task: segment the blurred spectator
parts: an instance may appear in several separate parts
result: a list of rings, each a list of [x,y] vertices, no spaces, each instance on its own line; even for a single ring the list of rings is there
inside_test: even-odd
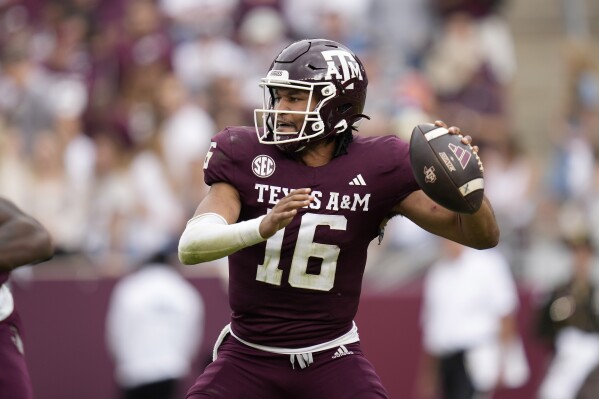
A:
[[[64,9],[59,9],[55,24],[50,32],[51,36],[46,38],[46,42],[51,42],[50,50],[43,60],[44,67],[53,73],[62,74],[73,74],[83,78],[89,74],[91,63],[87,40],[89,34],[91,29],[90,20],[83,15],[74,11],[68,10],[68,6],[55,2],[45,6],[54,7],[61,5]]]
[[[246,15],[256,9],[262,9],[269,8],[278,13],[281,13],[282,5],[283,0],[239,0],[236,9],[236,14],[235,18],[237,29],[243,19],[245,19]]]
[[[106,329],[108,349],[115,362],[115,378],[122,392],[122,399],[174,399],[179,389],[179,382],[189,374],[196,358],[203,338],[204,322],[204,308],[203,299],[195,287],[182,277],[174,265],[170,264],[165,254],[158,254],[147,260],[136,270],[118,281],[111,296],[106,322]]]
[[[170,68],[170,59],[172,47],[170,39],[166,31],[166,24],[164,18],[155,2],[151,0],[136,0],[124,3],[125,11],[121,24],[122,33],[119,51],[119,55],[123,74],[120,82],[127,87],[132,84],[131,88],[134,92],[137,79],[137,74],[153,73]]]
[[[93,141],[83,130],[81,117],[77,116],[60,115],[55,118],[54,128],[56,135],[56,139],[62,151],[62,160],[64,165],[65,173],[73,184],[74,195],[84,202],[89,202],[89,194],[93,184],[93,171],[95,160],[95,147]]]
[[[437,93],[439,104],[438,112],[441,119],[452,120],[476,138],[490,141],[502,138],[507,126],[508,109],[507,96],[516,68],[516,61],[514,40],[505,19],[500,12],[500,7],[504,2],[500,0],[462,0],[454,1],[438,0],[433,2],[433,13],[437,18],[441,29],[434,38],[424,60],[423,68]]]
[[[135,197],[129,177],[129,169],[131,161],[131,151],[132,144],[128,136],[124,134],[118,134],[108,129],[104,130],[98,129],[93,135],[96,152],[92,191],[90,195],[90,218],[88,227],[85,237],[84,251],[99,268],[106,268],[111,273],[120,273],[128,267],[127,256],[127,222],[135,207]]]
[[[154,132],[156,128],[155,102],[155,86],[167,72],[171,71],[172,45],[165,26],[164,19],[157,6],[153,0],[132,0],[125,3],[125,13],[123,17],[116,53],[118,60],[118,85],[119,95],[113,109],[117,120],[135,140],[145,138]]]
[[[87,193],[77,186],[77,182],[66,173],[63,149],[55,131],[44,131],[37,134],[33,145],[29,180],[22,181],[26,186],[26,198],[23,203],[23,207],[42,222],[50,232],[53,237],[57,254],[72,254],[80,251],[84,235],[88,224]]]
[[[412,69],[405,72],[396,82],[393,89],[392,97],[394,100],[394,107],[392,120],[396,127],[394,130],[395,134],[407,141],[410,139],[413,128],[423,121],[433,120],[436,112],[436,99],[435,94],[430,84],[422,72],[416,69]]]
[[[593,189],[593,185],[596,160],[595,149],[599,143],[597,136],[599,129],[599,68],[591,55],[593,51],[589,42],[572,40],[565,43],[565,57],[564,62],[567,74],[565,79],[563,112],[561,112],[562,118],[557,121],[559,127],[552,136],[552,153],[550,154],[549,185],[553,199],[559,203],[570,200],[586,203]]]
[[[501,229],[502,235],[500,246],[508,258],[513,271],[518,272],[523,265],[523,257],[530,244],[531,238],[531,231],[536,213],[540,183],[538,167],[533,159],[524,152],[517,136],[513,134],[506,134],[503,140],[487,145],[481,145],[481,154],[485,161],[485,193],[493,203],[494,210]]]
[[[224,127],[237,125],[246,126],[253,124],[253,109],[249,110],[240,95],[240,81],[237,79],[232,79],[223,76],[221,77],[215,77],[207,88],[206,93],[211,100],[207,109],[213,119],[216,126],[220,128]]]
[[[182,203],[179,199],[169,177],[160,146],[158,134],[154,134],[145,140],[134,142],[134,153],[130,163],[129,176],[129,183],[134,191],[135,207],[127,222],[127,250],[130,257],[135,262],[146,258],[156,251],[161,251],[171,247],[173,243],[177,242],[178,236],[185,223]]]
[[[214,121],[206,111],[196,103],[192,101],[187,89],[174,74],[167,74],[159,83],[157,93],[160,114],[159,133],[159,144],[167,171],[178,198],[187,210],[186,214],[194,209],[198,202],[208,190],[203,181],[203,164],[205,155],[209,147],[210,139],[217,130]]]
[[[48,87],[52,85],[52,80],[48,73],[31,59],[29,52],[30,37],[28,33],[24,32],[13,36],[0,50],[0,59],[2,70],[0,77],[0,112],[9,123],[17,128],[24,138],[23,156],[30,154],[35,134],[53,124],[51,102],[48,96]]]
[[[355,0],[351,1],[339,0],[330,0],[325,2],[317,0],[283,0],[282,5],[283,14],[290,27],[292,37],[297,40],[312,37],[321,37],[344,43],[359,55],[370,37],[368,30],[370,12],[373,0]]]
[[[30,169],[29,159],[23,158],[25,142],[24,138],[17,126],[13,125],[11,122],[5,121],[0,128],[0,192],[7,198],[16,203],[22,203],[28,196],[27,192],[28,186],[24,183],[29,177]]]
[[[162,13],[164,14],[168,21],[171,38],[176,43],[192,40],[200,34],[205,32],[218,30],[224,33],[232,33],[234,21],[231,17],[240,0],[158,0],[158,4]]]
[[[114,3],[119,3],[118,0],[100,2],[105,10],[117,9],[118,18],[114,17],[107,11],[101,12],[97,10],[95,29],[92,29],[88,39],[91,63],[90,72],[87,81],[88,103],[83,116],[86,131],[90,132],[94,130],[96,126],[112,122],[114,118],[114,109],[121,105],[121,97],[123,88],[120,82],[121,68],[120,57],[116,56],[119,52],[123,36],[121,24],[122,12]]]
[[[270,65],[270,59],[288,44],[287,27],[280,12],[271,7],[262,6],[252,8],[243,15],[237,33],[239,43],[242,45],[246,60],[242,90],[242,99],[244,108],[253,116],[253,109],[262,107],[262,92],[257,83],[263,78]]]
[[[114,272],[126,270],[132,265],[158,251],[164,250],[169,247],[184,224],[182,204],[178,199],[172,186],[157,143],[158,135],[136,142],[127,134],[108,129],[95,133],[96,150],[95,189],[91,197],[91,227],[88,232],[87,251],[97,263]]]
[[[399,70],[392,74],[388,74],[385,58],[371,46],[366,46],[358,55],[362,61],[366,70],[370,73],[368,85],[368,95],[371,100],[365,106],[364,112],[371,118],[368,122],[360,123],[360,134],[369,135],[394,134],[400,134],[394,129],[393,122],[393,116],[396,111],[394,99],[395,95],[395,87],[401,76]],[[410,127],[409,134],[412,127]]]
[[[423,55],[432,38],[431,34],[434,30],[433,11],[430,1],[412,0],[397,1],[393,0],[380,0],[372,2],[371,19],[378,22],[370,27],[373,41],[385,58],[386,74],[395,73],[405,65],[409,68],[420,68]]]
[[[555,145],[551,156],[549,172],[550,186],[552,190],[552,199],[558,202],[558,204],[569,200],[583,202],[588,198],[593,188],[595,162],[596,161],[588,130],[587,130],[575,122],[563,125],[562,136]]]
[[[497,128],[492,129],[491,120],[496,125],[506,111],[503,101],[502,87],[485,54],[481,35],[477,24],[470,16],[464,13],[456,13],[447,17],[443,24],[443,31],[439,39],[434,42],[424,61],[424,71],[437,95],[438,107],[437,111],[440,117],[453,121],[476,138],[485,130],[485,140],[497,136]]]
[[[190,91],[194,97],[206,102],[211,101],[206,96],[206,91],[214,79],[224,77],[241,82],[246,64],[246,56],[241,46],[232,39],[232,32],[223,32],[225,25],[208,26],[212,27],[208,31],[199,33],[191,40],[179,43],[175,48],[172,60],[174,69],[176,75]]]
[[[599,386],[596,378],[589,378],[599,364],[599,309],[597,300],[598,294],[592,267],[596,262],[594,245],[587,231],[578,231],[564,234],[564,241],[571,255],[569,260],[570,272],[565,281],[560,283],[548,292],[547,298],[539,309],[537,331],[540,336],[548,341],[554,351],[554,355],[544,378],[539,388],[539,399],[587,399],[596,398],[599,394]]]
[[[424,281],[423,304],[421,316],[423,332],[424,357],[417,387],[419,398],[434,398],[436,389],[444,399],[472,399],[484,394],[492,394],[497,388],[504,387],[511,388],[523,385],[529,377],[528,365],[517,329],[515,316],[518,304],[518,296],[508,263],[501,253],[495,249],[480,251],[468,248],[444,239],[441,258],[431,266]]]

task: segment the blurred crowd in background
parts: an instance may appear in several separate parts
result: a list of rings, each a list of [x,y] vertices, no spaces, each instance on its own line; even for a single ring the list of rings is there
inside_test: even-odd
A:
[[[501,246],[517,278],[544,284],[561,276],[566,271],[561,265],[565,237],[586,236],[597,244],[599,236],[599,71],[580,20],[576,19],[574,2],[570,2],[564,17],[568,41],[562,58],[548,61],[563,63],[568,75],[558,77],[563,83],[563,107],[546,111],[555,128],[542,138],[552,150],[545,154],[531,151],[520,138],[528,132],[515,130],[509,92],[518,67],[514,39],[503,13],[510,1],[402,0],[7,0],[0,2],[0,192],[40,220],[54,235],[58,259],[88,260],[92,274],[118,276],[157,252],[176,252],[176,245],[185,224],[207,189],[203,181],[202,164],[212,136],[228,125],[254,125],[253,109],[262,105],[262,95],[258,85],[276,54],[292,40],[309,37],[326,37],[350,46],[366,65],[369,81],[366,112],[372,119],[359,126],[362,135],[396,134],[408,139],[415,124],[441,119],[473,136],[485,166],[485,190],[494,207],[502,229]],[[436,240],[398,217],[391,221],[383,245],[373,248],[366,281],[382,286],[400,281],[435,260]]]

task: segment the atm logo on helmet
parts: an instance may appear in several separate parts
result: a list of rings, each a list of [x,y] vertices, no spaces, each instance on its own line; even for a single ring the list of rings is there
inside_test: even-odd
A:
[[[362,71],[361,73],[360,65],[351,53],[343,50],[328,50],[321,52],[327,63],[328,67],[326,74],[325,79],[329,80],[334,78],[344,82],[352,78],[358,78],[359,80],[363,80]],[[336,59],[341,67],[341,71],[340,72],[336,64],[335,59]]]

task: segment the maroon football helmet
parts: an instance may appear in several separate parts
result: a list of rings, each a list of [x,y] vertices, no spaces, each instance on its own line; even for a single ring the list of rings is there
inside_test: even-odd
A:
[[[254,110],[255,125],[260,143],[274,144],[288,152],[298,151],[304,148],[307,143],[317,141],[327,137],[345,132],[363,117],[368,82],[364,66],[354,53],[346,47],[334,41],[322,39],[310,39],[295,42],[284,49],[272,63],[266,78],[261,79],[260,85],[264,90],[263,108]],[[297,111],[275,110],[273,92],[277,87],[309,91],[308,105],[315,96],[319,101],[314,110]],[[282,113],[305,114],[303,126],[296,132],[278,132],[277,127],[277,116]]]

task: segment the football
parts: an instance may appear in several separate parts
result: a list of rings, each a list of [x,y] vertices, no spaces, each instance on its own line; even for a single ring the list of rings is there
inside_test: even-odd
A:
[[[431,199],[448,209],[458,212],[471,214],[476,212],[482,204],[484,190],[483,167],[479,157],[473,150],[472,146],[461,142],[463,136],[449,133],[447,129],[433,124],[419,124],[413,129],[410,141],[409,150],[411,165],[414,176],[420,187]]]

